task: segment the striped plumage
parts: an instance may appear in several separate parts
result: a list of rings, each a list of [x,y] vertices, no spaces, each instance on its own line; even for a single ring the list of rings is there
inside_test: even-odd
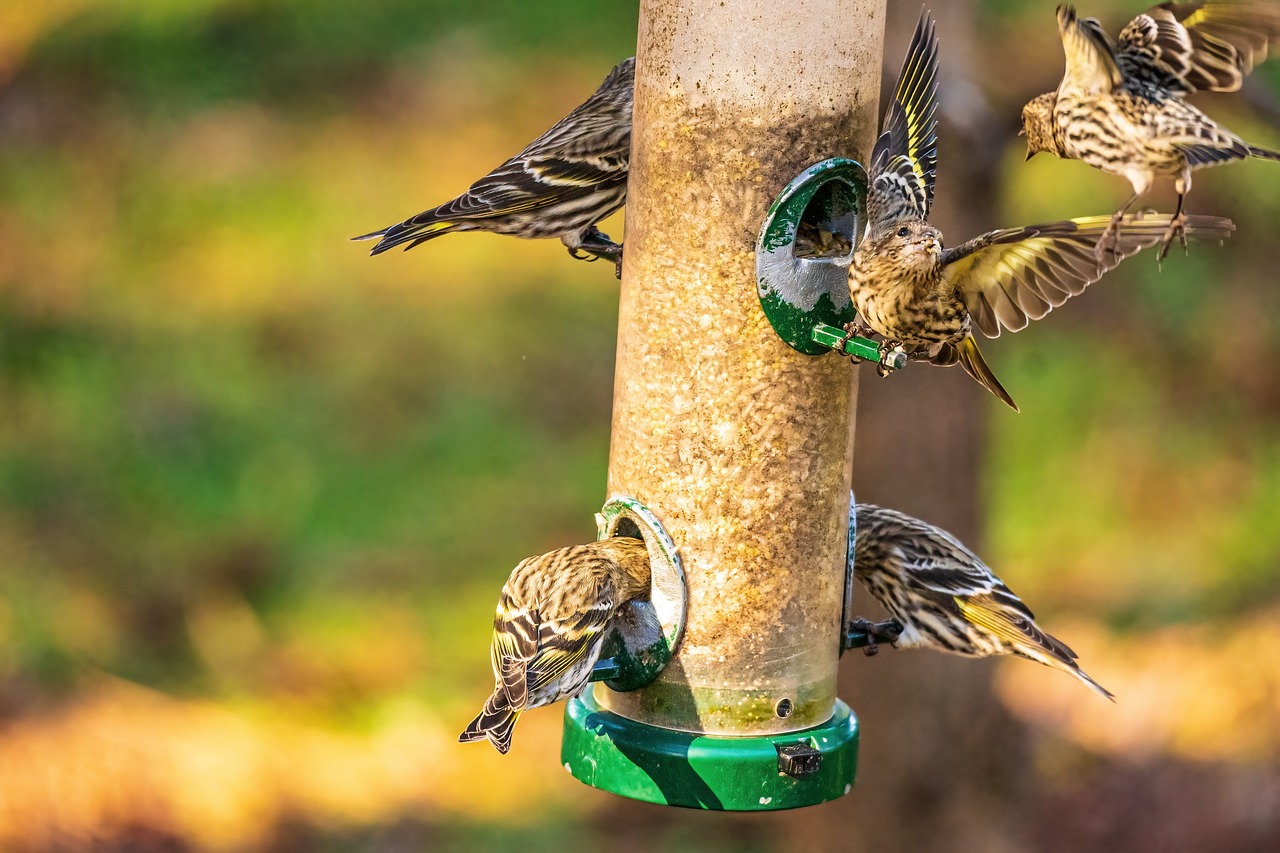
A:
[[[1235,91],[1256,62],[1266,57],[1269,46],[1280,42],[1280,3],[1275,0],[1212,0],[1194,3],[1164,3],[1131,20],[1114,43],[1094,18],[1079,18],[1071,5],[1058,6],[1058,23],[1066,60],[1065,74],[1057,90],[1037,97],[1024,107],[1022,118],[1029,158],[1042,151],[1081,161],[1106,172],[1127,178],[1134,193],[1116,213],[1107,240],[1099,243],[1099,252],[1106,251],[1124,213],[1151,187],[1157,176],[1172,176],[1178,196],[1177,208],[1158,257],[1163,258],[1175,236],[1185,240],[1183,206],[1195,169],[1251,157],[1280,160],[1280,153],[1250,145],[1184,100],[1187,94],[1200,90]]]
[[[491,653],[496,688],[480,712],[459,737],[460,743],[488,739],[504,755],[510,747],[513,728],[521,712],[579,694],[584,687],[597,660],[609,621],[625,603],[647,598],[650,587],[650,564],[647,548],[641,540],[622,537],[559,549],[521,561],[505,582],[495,614]]]
[[[927,12],[920,19],[871,161],[867,227],[850,264],[849,287],[859,318],[849,326],[850,333],[871,331],[883,337],[887,348],[901,347],[910,357],[946,367],[958,363],[976,380],[1016,411],[1017,406],[986,364],[974,338],[973,327],[988,337],[998,336],[1002,328],[1016,332],[1080,292],[1127,257],[1162,240],[1172,217],[1149,214],[1129,217],[1112,253],[1100,254],[1094,250],[1110,224],[1107,217],[1088,217],[989,232],[953,248],[943,249],[942,234],[927,222],[936,170],[937,38]],[[1189,235],[1221,240],[1235,227],[1226,219],[1192,216],[1187,226]]]
[[[629,158],[634,80],[634,57],[617,65],[591,97],[519,153],[474,183],[465,194],[395,225],[352,239],[361,240],[381,238],[369,254],[375,255],[402,244],[408,249],[447,232],[480,230],[526,238],[560,238],[574,257],[606,257],[620,264],[621,248],[594,226],[625,204]]]
[[[903,630],[894,637],[884,638],[898,648],[926,648],[972,657],[1015,655],[1070,673],[1104,697],[1114,700],[1113,695],[1082,671],[1076,662],[1077,655],[1065,644],[1042,630],[1035,622],[1033,613],[979,558],[948,532],[908,515],[871,504],[856,504],[856,534],[853,572],[858,579]]]

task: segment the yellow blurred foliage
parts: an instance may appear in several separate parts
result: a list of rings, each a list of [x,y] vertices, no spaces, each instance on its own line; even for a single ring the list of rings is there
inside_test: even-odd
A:
[[[1083,668],[1117,695],[1112,707],[1070,679],[1024,662],[1005,662],[996,683],[1000,696],[1015,713],[1037,726],[1046,727],[1094,751],[1137,760],[1163,754],[1196,761],[1262,762],[1280,757],[1280,609],[1270,608],[1227,622],[1197,625],[1174,625],[1146,633],[1118,636],[1106,633],[1095,621],[1079,621],[1053,627],[1057,636],[1064,637],[1079,654]]]
[[[459,721],[442,721],[423,703],[405,697],[383,709],[376,727],[360,735],[273,716],[259,709],[179,699],[103,675],[74,703],[46,716],[29,716],[0,729],[0,848],[46,849],[108,838],[130,826],[145,825],[189,840],[199,850],[240,850],[261,847],[284,819],[303,819],[325,827],[365,826],[409,815],[500,821],[514,824],[545,819],[548,813],[584,808],[583,788],[566,774],[545,772],[558,763],[560,708],[537,711],[522,717],[513,752],[500,757],[486,744],[465,746],[455,742]],[[528,789],[539,791],[538,813],[522,808]]]

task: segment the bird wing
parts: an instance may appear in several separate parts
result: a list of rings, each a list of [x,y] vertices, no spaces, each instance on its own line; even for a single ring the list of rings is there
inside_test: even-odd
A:
[[[551,155],[536,155],[512,159],[474,183],[466,193],[430,212],[432,219],[462,220],[538,210],[588,195],[601,189],[625,184],[627,177],[627,163],[625,155],[620,159],[604,157],[577,160]]]
[[[957,290],[978,329],[989,338],[999,336],[1002,327],[1014,332],[1024,329],[1030,320],[1039,319],[1084,289],[1126,258],[1151,245],[1161,242],[1172,219],[1169,215],[1146,214],[1126,215],[1120,223],[1114,252],[1105,252],[1100,260],[1093,249],[1107,228],[1109,217],[1096,216],[989,232],[943,253],[944,277]],[[1187,237],[1222,240],[1235,229],[1230,220],[1207,216],[1189,216],[1186,228]]]
[[[1271,0],[1225,0],[1218,2],[1163,3],[1136,17],[1123,29],[1118,40],[1117,57],[1125,76],[1182,95],[1199,90],[1236,91],[1255,64],[1265,59],[1270,46],[1280,42],[1280,5]]]
[[[996,588],[990,593],[964,598],[957,597],[956,604],[960,612],[966,620],[984,629],[1012,646],[1025,648],[1029,643],[1050,652],[1065,660],[1073,660],[1078,657],[1075,652],[1051,635],[1041,629],[1034,621],[1034,615],[1025,604],[1002,583],[997,583]]]
[[[1074,658],[1072,651],[1037,627],[1032,612],[977,556],[950,533],[920,520],[898,513],[898,523],[902,525],[904,534],[896,538],[895,544],[907,577],[921,589],[952,601],[964,618],[1016,646],[1026,646],[1029,641],[1047,649],[1061,649]]]
[[[537,655],[528,668],[528,689],[535,693],[563,676],[586,658],[594,650],[598,652],[602,635],[615,611],[615,591],[612,585],[606,582],[590,605],[566,619],[545,621],[539,626]]]
[[[510,159],[476,181],[460,196],[394,227],[405,232],[432,222],[487,218],[538,210],[587,196],[600,190],[625,186],[628,174],[634,83],[634,57],[616,66],[593,95]]]
[[[900,528],[893,537],[893,547],[906,577],[919,589],[946,597],[983,595],[990,592],[1000,583],[978,557],[947,531],[901,513],[892,513]]]
[[[528,673],[531,662],[537,657],[539,650],[540,616],[537,610],[520,607],[504,588],[495,616],[492,641],[490,646],[492,667],[500,689],[505,696],[510,707],[518,710],[526,708],[528,696]]]
[[[1096,18],[1079,18],[1073,6],[1063,5],[1058,7],[1058,23],[1066,61],[1065,75],[1058,90],[1092,95],[1108,93],[1121,84],[1122,75],[1110,41]]]
[[[887,223],[909,218],[922,220],[926,218],[933,198],[937,160],[938,66],[938,43],[935,24],[926,10],[919,19],[882,126],[882,131],[872,151],[868,208],[869,221],[877,223]]]

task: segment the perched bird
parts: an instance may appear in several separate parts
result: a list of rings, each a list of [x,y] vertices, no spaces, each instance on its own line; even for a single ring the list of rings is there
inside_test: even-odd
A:
[[[866,229],[850,264],[848,287],[859,317],[846,328],[850,335],[874,332],[885,338],[885,349],[902,349],[911,358],[945,366],[959,363],[971,376],[1016,411],[1017,406],[983,359],[972,332],[973,325],[990,338],[998,336],[1002,327],[1016,332],[1080,292],[1125,258],[1161,240],[1173,218],[1149,213],[1127,215],[1114,251],[1099,257],[1094,248],[1108,230],[1108,217],[1098,216],[992,231],[945,250],[941,233],[927,222],[933,196],[937,158],[936,143],[938,43],[933,22],[926,11],[919,21],[871,159]],[[1216,217],[1188,217],[1185,232],[1191,236],[1222,241],[1235,227],[1229,220]]]
[[[526,238],[559,237],[574,258],[610,258],[620,272],[621,248],[594,226],[623,206],[626,197],[634,83],[634,57],[617,65],[588,100],[510,159],[477,181],[463,195],[393,226],[351,239],[362,240],[381,238],[369,253],[373,256],[404,243],[406,250],[448,232],[480,230]]]
[[[1163,260],[1173,239],[1179,237],[1185,250],[1188,219],[1182,208],[1196,169],[1251,157],[1280,160],[1280,152],[1252,146],[1187,102],[1184,97],[1198,90],[1235,91],[1272,44],[1280,43],[1280,3],[1275,0],[1211,0],[1207,2],[1163,3],[1129,21],[1114,44],[1095,18],[1080,18],[1071,5],[1058,6],[1057,19],[1066,59],[1065,74],[1057,90],[1037,97],[1025,106],[1021,115],[1029,159],[1042,150],[1082,162],[1129,180],[1134,192],[1113,217],[1106,236],[1096,244],[1099,254],[1110,250],[1124,214],[1149,189],[1158,175],[1173,176],[1178,202],[1158,256]]]
[[[892,623],[871,623],[861,620],[857,627],[898,648],[927,648],[969,657],[1016,655],[1070,673],[1113,702],[1115,697],[1078,667],[1076,652],[1038,627],[1030,610],[977,556],[948,532],[911,516],[871,504],[857,503],[853,573],[890,615]]]
[[[479,714],[458,738],[461,743],[487,738],[500,753],[508,753],[516,720],[523,711],[577,695],[587,684],[611,618],[628,602],[647,598],[650,587],[650,562],[645,542],[633,538],[619,537],[559,549],[520,561],[504,584],[494,619],[491,659],[496,681],[494,691]]]

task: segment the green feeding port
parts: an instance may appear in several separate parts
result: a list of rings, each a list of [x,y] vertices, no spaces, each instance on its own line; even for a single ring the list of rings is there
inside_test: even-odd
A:
[[[597,539],[626,536],[643,540],[650,552],[651,589],[648,601],[633,601],[615,616],[589,680],[604,682],[610,689],[623,692],[637,689],[651,683],[671,659],[682,635],[687,604],[687,589],[682,566],[675,544],[652,512],[640,502],[628,496],[616,495],[608,500],[597,517]]]
[[[897,370],[906,365],[907,357],[899,350],[887,350],[873,340],[847,336],[843,327],[857,317],[847,286],[848,268],[865,222],[867,175],[861,164],[849,159],[831,158],[809,167],[786,186],[767,212],[757,245],[757,286],[762,309],[779,336],[794,349],[814,356],[836,349],[854,357],[879,364],[884,370]]]
[[[787,809],[819,804],[846,795],[853,786],[857,763],[859,736],[856,718],[846,704],[837,700],[832,719],[818,727],[771,736],[733,737],[709,736],[648,725],[604,710],[589,693],[570,700],[565,713],[561,760],[569,773],[585,784],[626,797],[659,804],[711,810],[756,811]]]

